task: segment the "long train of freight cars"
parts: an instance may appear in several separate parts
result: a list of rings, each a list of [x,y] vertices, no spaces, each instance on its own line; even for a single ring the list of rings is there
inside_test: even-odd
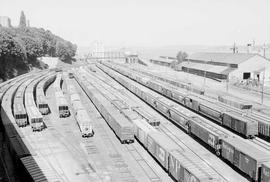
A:
[[[236,108],[230,109],[228,107],[218,110],[219,107],[213,107],[216,103],[208,102],[206,98],[201,99],[193,94],[188,94],[184,91],[180,89],[176,89],[169,85],[150,78],[144,78],[140,75],[133,73],[129,71],[126,71],[116,66],[107,63],[103,63],[103,64],[132,79],[143,85],[148,87],[165,96],[201,114],[205,115],[214,120],[225,127],[229,128],[236,133],[240,135],[248,138],[252,138],[258,134],[258,121],[245,117],[234,111]]]
[[[141,117],[131,117],[131,112],[125,111],[122,108],[121,112],[120,109],[118,112],[124,113],[125,117],[132,118],[132,119],[126,121],[127,123],[131,121],[134,127],[133,134],[141,143],[148,151],[160,164],[172,177],[176,181],[190,182],[192,181],[196,182],[203,181],[226,181],[221,175],[217,173],[207,164],[192,152],[189,150],[185,150],[171,140],[170,140],[168,136],[158,131]],[[91,81],[90,85],[88,85],[89,89],[94,90],[96,92],[101,93],[102,88],[95,89],[96,86],[99,87],[98,85]],[[80,75],[85,75],[78,78],[80,79],[84,77],[90,80],[91,79],[88,75],[81,71],[78,71]],[[114,97],[109,96],[105,98],[112,102],[116,100],[110,100]],[[107,96],[102,90],[104,97]],[[102,103],[104,102],[102,99]]]
[[[25,92],[27,87],[34,79],[39,77],[39,75],[36,75],[38,76],[29,79],[20,85],[20,86],[17,90],[14,97],[13,104],[13,114],[16,122],[19,127],[24,127],[28,125],[31,122],[27,120],[31,117],[28,117],[24,104],[25,100]]]
[[[53,84],[53,86],[55,90],[55,94],[56,104],[59,114],[59,116],[60,118],[65,117],[69,117],[70,115],[70,113],[68,103],[64,95],[61,87],[62,79],[62,73],[58,73],[55,80]]]
[[[252,179],[256,181],[260,181],[260,179],[270,178],[269,173],[265,172],[270,170],[266,167],[270,159],[269,152],[262,151],[255,145],[250,141],[238,137],[226,136],[218,131],[213,127],[206,127],[205,122],[200,122],[200,119],[190,112],[186,113],[180,110],[184,110],[175,105],[168,103],[171,102],[167,99],[153,96],[147,90],[141,89],[142,86],[136,84],[127,78],[99,64],[99,66],[102,70],[120,83],[147,103],[153,107],[167,117],[184,130],[196,136],[206,144],[210,147],[217,151],[221,156],[223,158],[236,167]]]
[[[45,96],[45,92],[48,87],[53,83],[56,77],[55,73],[53,73],[47,76],[49,77],[46,79],[41,80],[38,84],[36,88],[36,104],[39,109],[40,113],[43,115],[47,115],[50,111],[50,109]]]
[[[160,80],[175,86],[178,87],[193,91],[194,93],[201,94],[199,95],[205,95],[205,93],[203,94],[203,91],[198,88],[195,88],[195,92],[191,89],[193,88],[186,83],[181,82],[180,80],[176,80],[175,78],[169,77],[163,75],[157,74],[153,72],[149,72],[148,69],[145,68],[141,70],[127,66],[128,65],[118,64],[116,65],[122,66],[126,69],[130,69],[136,72],[141,73],[155,79]],[[219,101],[240,109],[251,109],[253,105],[248,102],[239,98],[233,97],[229,95],[219,95],[218,98]],[[141,66],[140,68],[142,68]]]
[[[47,77],[48,73],[47,72],[46,76],[40,76],[36,78],[33,79],[33,80],[26,88],[24,96],[24,101],[25,107],[28,117],[28,121],[33,131],[42,131],[44,128],[45,130],[45,124],[43,120],[43,117],[38,108],[35,102],[35,89],[38,83],[43,79]]]
[[[245,136],[249,133],[242,133],[249,129],[246,125],[247,122],[254,121],[258,123],[258,136],[265,138],[270,138],[270,117],[264,115],[255,111],[249,112],[251,111],[244,111],[240,109],[250,109],[252,105],[246,102],[239,100],[235,101],[234,97],[228,96],[219,96],[218,100],[210,99],[201,95],[195,95],[198,97],[193,97],[187,94],[182,90],[178,88],[178,89],[173,88],[169,89],[171,84],[174,85],[174,81],[172,84],[169,79],[162,80],[170,84],[166,85],[166,83],[160,83],[153,81],[155,83],[149,86],[144,79],[138,76],[134,78],[130,77],[131,75],[125,74],[128,72],[122,70],[118,68],[118,71],[135,80],[140,83],[152,88],[156,87],[156,91],[157,91],[183,105],[187,105],[191,109],[197,112],[210,118],[219,123],[223,124],[223,120],[228,120],[229,121],[224,123],[225,125],[233,130],[243,130],[238,132]],[[184,98],[188,98],[190,96],[192,100],[192,104],[186,104]],[[155,78],[158,76],[154,76],[149,73],[148,75]],[[233,117],[228,116],[230,113]],[[105,65],[113,67],[107,64]],[[114,69],[117,69],[115,66]]]
[[[82,105],[80,97],[76,90],[76,88],[70,82],[67,86],[67,90],[68,90],[70,96],[70,100],[72,105],[75,112],[75,118],[76,120],[83,137],[90,137],[94,136],[94,132],[91,119],[88,114],[84,106]]]
[[[84,90],[93,103],[98,110],[105,119],[108,124],[112,129],[121,142],[122,143],[133,143],[134,141],[133,125],[129,122],[127,118],[124,117],[121,113],[116,110],[112,104],[108,101],[95,89],[88,82],[85,76],[77,74],[75,74],[75,77],[77,81],[81,86]]]
[[[1,108],[1,118],[3,123],[5,135],[4,136],[4,140],[7,144],[9,152],[10,152],[12,161],[14,165],[16,171],[19,171],[18,176],[21,181],[62,181],[56,172],[48,165],[44,159],[37,155],[35,151],[27,141],[25,137],[18,126],[12,113],[12,106],[13,98],[15,95],[17,88],[24,82],[33,77],[39,74],[30,73],[25,75],[19,79],[15,79],[8,84],[12,85],[6,89],[3,98]]]
[[[183,82],[182,82],[179,80],[172,80],[168,78],[158,75],[154,75],[154,74],[148,71],[144,70],[139,70],[134,68],[132,69],[131,67],[131,70],[141,73],[155,79],[163,81],[171,84],[180,88],[182,88],[192,92],[200,95],[204,95],[205,93],[205,91],[200,88],[193,85],[191,86],[190,84]],[[129,67],[123,64],[119,64],[115,63],[116,65],[124,67],[126,69],[130,68]]]

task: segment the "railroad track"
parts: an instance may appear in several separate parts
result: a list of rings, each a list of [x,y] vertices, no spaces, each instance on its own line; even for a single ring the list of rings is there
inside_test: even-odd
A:
[[[209,162],[195,152],[194,151],[192,148],[187,145],[172,132],[164,125],[161,126],[163,127],[159,127],[161,131],[174,141],[178,146],[184,150],[188,150],[192,151],[192,153],[208,164],[211,168],[214,171],[221,176],[224,180],[228,181],[230,181],[223,176],[225,175],[223,175],[214,168],[213,168]],[[103,89],[107,91],[107,93],[110,93],[120,100],[126,101],[124,102],[126,103],[132,103],[133,106],[135,101],[125,95],[124,94],[122,89],[119,90],[118,88],[111,84],[110,83],[108,80],[101,79],[98,75],[95,79],[93,75],[92,75],[91,79],[93,80],[97,80],[98,78],[104,85],[101,86],[103,88],[99,88],[100,90]],[[118,91],[118,93],[116,93],[110,90],[109,88],[116,90],[114,91]],[[106,98],[109,99],[108,94],[104,94],[104,97],[108,97]],[[96,82],[96,85],[98,85],[98,82]],[[213,123],[212,127],[215,127]],[[224,134],[226,133],[223,130]],[[105,85],[106,85],[109,87],[104,86]],[[200,170],[203,171],[203,169]],[[179,144],[181,143],[182,145]]]

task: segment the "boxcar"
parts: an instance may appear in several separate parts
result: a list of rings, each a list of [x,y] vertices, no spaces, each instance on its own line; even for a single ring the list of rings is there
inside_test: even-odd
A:
[[[176,180],[174,181],[189,182],[214,182],[220,181],[222,180],[218,177],[214,177],[214,173],[213,176],[211,173],[205,166],[200,159],[194,157],[189,155],[189,153],[185,152],[181,152],[177,150],[173,150],[175,151],[170,152],[169,159],[169,169],[168,171],[171,176]],[[191,162],[190,158],[191,159],[193,160]]]
[[[223,122],[222,120],[223,125],[228,127],[234,131],[248,138],[252,138],[256,135],[258,135],[258,122],[254,121],[251,120],[246,117],[242,116],[241,115],[231,111],[229,112],[225,111],[223,115]]]
[[[169,115],[169,109],[175,105],[174,103],[169,100],[165,98],[159,98],[157,99],[156,99],[155,103],[156,107],[155,108],[167,117],[171,117]]]
[[[201,101],[198,108],[199,113],[200,113],[216,121],[221,124],[222,124],[223,115],[224,111],[225,110],[220,107],[216,105],[209,102],[205,102]]]
[[[134,132],[137,139],[142,143],[145,148],[147,148],[147,137],[149,132],[153,131],[157,131],[156,129],[142,119],[138,119],[133,121],[134,125]]]
[[[177,125],[184,129],[185,131],[189,133],[190,131],[189,132],[190,126],[189,122],[191,115],[192,117],[191,112],[190,112],[185,109],[183,109],[183,107],[175,105],[176,106],[171,107],[169,110],[169,118],[174,121]]]
[[[189,96],[186,96],[184,100],[185,106],[197,112],[198,112],[199,108],[199,100],[201,100],[197,97],[191,95],[187,95]]]
[[[266,162],[262,164],[261,171],[261,182],[269,182],[270,180],[270,162]]]
[[[270,161],[270,155],[267,153],[260,150],[254,146],[255,147],[252,147],[244,141],[243,140],[236,137],[227,137],[229,138],[224,138],[222,141],[222,157],[228,161],[235,166],[252,179],[256,181],[258,181],[260,168],[265,161],[266,162]]]
[[[248,102],[243,100],[236,97],[231,96],[227,95],[223,95],[225,96],[218,96],[218,99],[219,101],[231,106],[235,107],[239,109],[250,109],[252,108],[252,104],[248,103]]]
[[[177,102],[181,104],[184,104],[184,98],[187,97],[187,94],[182,93],[176,90],[173,90],[172,93],[172,97],[171,98]]]
[[[87,111],[83,109],[84,110],[79,110],[75,113],[75,117],[79,127],[82,134],[82,137],[92,137],[94,135],[94,131],[92,127],[92,123],[90,118],[88,114],[87,115]]]
[[[213,126],[209,124],[202,118],[196,117],[192,117],[190,120],[190,132],[195,136],[196,136],[205,143],[209,146],[215,151],[217,155],[220,155],[221,142],[223,138],[223,134],[218,132],[216,128],[213,128]]]
[[[45,127],[43,122],[43,118],[41,114],[37,108],[33,106],[29,106],[31,107],[26,107],[27,112],[28,116],[28,119],[33,131],[40,131]]]
[[[167,137],[164,133],[153,131],[152,131],[148,133],[147,142],[147,148],[148,150],[166,170],[167,172],[169,161],[168,163],[169,156],[169,152],[173,150],[177,150],[180,149],[178,145]]]
[[[23,99],[19,99],[22,101],[18,103],[19,102],[14,103],[13,106],[14,117],[16,122],[19,127],[23,127],[27,125],[27,114],[23,104]]]

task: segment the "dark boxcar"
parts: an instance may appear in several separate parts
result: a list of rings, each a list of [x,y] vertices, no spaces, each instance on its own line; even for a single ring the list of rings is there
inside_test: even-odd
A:
[[[224,138],[222,141],[222,157],[227,160],[231,163],[238,168],[252,179],[256,181],[257,179],[258,181],[259,174],[259,170],[262,164],[262,163],[270,161],[270,155],[267,153],[260,150],[250,143],[246,143],[243,139],[235,137],[227,137],[229,138]]]
[[[235,107],[239,109],[250,109],[252,108],[252,104],[248,103],[248,102],[243,100],[236,97],[231,96],[227,95],[223,95],[225,96],[218,96],[218,99],[219,101],[229,105]]]
[[[203,163],[201,159],[195,157],[191,154],[183,151],[179,151],[175,150],[171,152],[170,151],[169,162],[169,174],[178,182],[213,182],[222,181],[219,175],[213,173],[213,169],[209,167],[206,166],[204,162]]]
[[[206,119],[196,117],[192,117],[190,120],[190,125],[191,133],[196,136],[201,140],[212,148],[214,149],[218,156],[220,153],[220,147],[221,139],[222,139],[224,135],[220,133],[218,133],[217,129],[207,123],[208,122],[204,120]]]
[[[224,112],[223,117],[223,125],[224,125],[230,128],[236,132],[241,134],[247,137],[253,137],[256,135],[258,135],[258,122],[256,121],[251,120],[244,116],[242,116],[239,114],[231,111],[229,112]]]
[[[270,182],[270,162],[267,162],[262,164],[261,173],[261,182]]]
[[[199,112],[204,115],[208,117],[213,119],[219,123],[222,124],[223,112],[224,112],[223,109],[214,104],[207,102],[203,102],[202,100],[199,105]]]
[[[260,135],[269,137],[270,135],[270,123],[269,122],[259,121],[258,122],[258,132]]]
[[[191,116],[192,116],[190,111],[185,110],[187,109],[182,109],[184,108],[180,106],[172,106],[174,107],[170,108],[169,112],[170,118],[171,119],[178,125],[182,128],[186,130],[187,133],[189,130],[189,120]]]

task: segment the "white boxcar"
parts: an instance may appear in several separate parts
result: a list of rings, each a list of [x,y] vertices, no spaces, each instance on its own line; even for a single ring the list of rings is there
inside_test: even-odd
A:
[[[78,110],[75,115],[75,117],[76,119],[82,134],[82,137],[91,137],[95,134],[94,133],[92,126],[91,120],[86,110]]]

